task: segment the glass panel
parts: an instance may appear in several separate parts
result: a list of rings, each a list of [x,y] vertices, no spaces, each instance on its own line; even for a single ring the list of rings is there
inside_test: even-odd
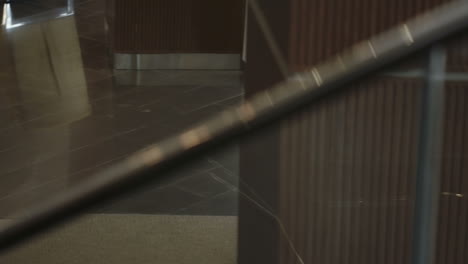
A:
[[[428,87],[428,50],[424,50],[309,106],[260,132],[253,133],[243,140],[201,156],[168,175],[153,175],[169,179],[161,184],[149,185],[135,193],[98,205],[70,224],[52,231],[0,257],[1,263],[117,263],[325,263],[412,263],[417,210],[421,155],[422,116],[424,90]],[[18,220],[18,212],[32,208],[51,197],[70,190],[135,152],[243,101],[244,95],[243,72],[237,71],[112,70],[110,33],[105,1],[82,1],[71,2],[77,14],[60,18],[51,17],[4,29],[0,33],[0,228]],[[283,78],[275,63],[284,60],[291,72],[309,68],[355,42],[365,39],[439,3],[409,5],[402,16],[403,1],[393,4],[346,3],[338,10],[334,2],[290,0],[269,5],[261,0],[259,7],[270,27],[249,20],[245,93],[247,97],[270,86]],[[466,166],[466,126],[465,88],[466,32],[445,43],[448,60],[445,76],[442,149],[439,157],[441,172],[436,238],[436,263],[467,263],[467,243]],[[39,12],[34,1],[8,6],[10,18],[25,18]],[[282,58],[272,58],[263,30],[270,30]],[[372,6],[371,18],[363,15],[360,6]],[[342,20],[327,20],[336,11]],[[55,2],[40,9],[54,10]],[[330,16],[312,15],[317,10]],[[285,9],[291,16],[280,16]],[[379,50],[369,42],[372,51]]]
[[[113,70],[110,62],[108,34],[105,24],[105,1],[75,1],[76,15],[56,19],[52,17],[11,28],[0,29],[0,228],[17,220],[20,214],[57,195],[70,190],[99,172],[121,161],[134,152],[185,129],[226,108],[240,103],[243,99],[242,71],[145,71]],[[236,143],[183,165],[162,185],[149,186],[129,196],[97,206],[69,225],[46,234],[0,257],[0,263],[60,263],[64,262],[85,263],[147,263],[151,262],[172,263],[234,263],[237,255],[237,237],[239,148]],[[14,19],[23,18],[38,14],[37,4],[49,11],[55,8],[41,1],[26,1],[15,5],[5,5],[14,15]]]

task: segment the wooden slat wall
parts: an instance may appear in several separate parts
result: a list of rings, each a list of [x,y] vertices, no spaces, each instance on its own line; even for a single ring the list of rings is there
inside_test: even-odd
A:
[[[468,72],[468,29],[466,31],[444,42],[447,49],[448,50],[447,55],[447,70],[451,72]]]
[[[408,79],[378,78],[361,83],[347,92],[324,101],[285,121],[281,133],[280,194],[280,217],[294,245],[305,263],[370,263],[409,263],[411,242],[411,231],[416,163],[416,152],[419,100],[419,95],[422,81]],[[293,263],[294,256],[286,245],[282,245],[280,263]]]
[[[418,116],[417,92],[421,85],[403,79],[368,81],[345,97],[331,99],[316,107],[291,118],[283,127],[280,145],[284,148],[279,153],[292,156],[282,160],[280,186],[281,217],[305,263],[409,263],[411,255],[411,233],[414,187]],[[322,1],[292,0],[289,60],[293,69],[302,69],[321,61],[356,42],[382,31],[445,1],[383,1],[361,0],[341,2],[335,0]],[[466,97],[463,84],[448,87],[442,192],[448,194],[441,197],[440,228],[438,239],[438,263],[467,263],[466,246],[466,188],[463,163],[464,159],[464,136],[468,131],[464,126]],[[468,62],[465,35],[449,41],[448,67],[449,71],[464,71]],[[281,263],[291,263],[290,249],[284,245]]]
[[[247,165],[270,168],[275,162],[241,163],[241,176],[246,184],[264,181],[264,185],[253,185],[258,193],[277,192],[277,199],[270,202],[286,231],[287,237],[280,227],[271,231],[278,233],[278,246],[271,251],[278,250],[278,258],[274,263],[299,263],[298,254],[304,263],[354,263],[358,264],[389,263],[409,263],[411,256],[411,243],[419,117],[419,93],[424,84],[422,80],[376,77],[351,87],[349,91],[324,101],[286,120],[278,130],[276,138],[255,143],[259,145],[278,146],[277,152],[265,153],[265,157],[249,156],[247,150],[241,159],[278,160],[277,174],[264,173],[258,167],[253,174]],[[285,23],[290,25],[288,32],[273,29],[292,71],[300,70],[320,62],[357,42],[449,0],[415,0],[411,1],[357,0],[348,1],[328,0],[273,0],[260,2],[271,24]],[[468,83],[447,83],[441,199],[438,236],[437,263],[468,263],[468,218],[468,183],[467,126]],[[248,54],[261,52],[262,56],[248,55],[246,94],[260,90],[281,77],[265,59],[265,42],[249,40]],[[259,263],[262,257],[269,254],[268,250],[250,250],[242,244],[249,245],[248,236],[249,226],[261,226],[263,222],[253,214],[244,213],[241,200],[240,263]],[[468,64],[468,34],[463,34],[448,42],[448,71],[466,72]],[[425,65],[411,61],[395,67],[401,70],[409,66],[421,68]],[[276,6],[283,6],[284,17],[270,15],[280,12]],[[251,23],[248,30],[258,30],[258,25]],[[282,45],[286,39],[289,45]],[[248,144],[242,148],[249,150]]]
[[[4,9],[4,5],[0,3],[0,21],[3,21]]]
[[[435,7],[450,0],[378,0],[353,0],[349,1],[331,0],[289,0],[291,7],[291,23],[289,52],[289,60],[293,68],[303,68],[320,62],[339,52],[355,43],[370,37],[427,10]]]
[[[442,264],[448,263],[453,264],[460,264],[468,263],[468,164],[468,82],[451,82],[447,84],[446,93],[446,109],[444,123],[443,159],[441,175],[441,191],[438,232],[437,263]]]
[[[242,44],[245,4],[244,0],[231,0],[227,1],[211,0],[140,0],[136,1],[120,0],[109,0],[114,2],[114,41],[114,53],[139,53],[143,54],[154,53],[235,53],[240,54],[242,50]]]

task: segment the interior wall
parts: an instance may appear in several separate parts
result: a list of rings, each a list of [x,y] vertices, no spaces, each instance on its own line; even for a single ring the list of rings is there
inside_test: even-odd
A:
[[[114,53],[129,53],[150,54],[173,53],[221,53],[226,54],[231,53],[242,54],[243,38],[244,12],[245,4],[244,0],[219,1],[215,0],[141,0],[137,1],[117,0],[108,0],[109,4],[113,6],[114,14],[112,14],[113,44]]]
[[[401,78],[379,75],[349,86],[346,91],[292,116],[270,131],[270,137],[257,137],[254,143],[246,141],[241,150],[241,177],[246,185],[241,190],[253,192],[268,205],[274,216],[267,214],[249,201],[241,202],[240,213],[240,263],[409,263],[411,258],[412,222],[414,203],[420,91],[424,84],[422,77]],[[394,1],[356,0],[350,1],[326,0],[276,0],[260,2],[286,60],[290,71],[302,70],[320,62],[355,43],[447,1],[443,0]],[[447,82],[446,115],[441,202],[439,221],[437,263],[463,263],[467,261],[466,250],[468,243],[464,240],[466,229],[461,223],[467,217],[466,200],[462,198],[468,190],[464,163],[468,157],[462,149],[465,144],[465,121],[460,120],[465,113],[466,85],[462,82]],[[249,22],[248,59],[246,70],[246,94],[250,95],[277,82],[282,78],[256,22]],[[466,66],[466,34],[448,43],[448,71],[463,72]],[[392,71],[424,70],[424,52],[401,64],[392,67]],[[263,238],[256,237],[250,242],[252,232]],[[256,155],[250,153],[253,148],[259,148]]]

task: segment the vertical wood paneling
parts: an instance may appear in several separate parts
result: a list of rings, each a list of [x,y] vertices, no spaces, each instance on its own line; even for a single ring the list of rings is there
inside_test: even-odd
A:
[[[341,94],[318,103],[284,121],[275,142],[271,138],[269,144],[279,146],[278,152],[270,153],[265,157],[273,156],[280,161],[275,181],[279,181],[277,186],[266,185],[257,188],[264,190],[278,188],[278,214],[295,247],[305,263],[338,264],[409,263],[411,258],[411,239],[413,220],[416,165],[419,119],[420,91],[424,83],[420,80],[377,77],[352,86]],[[280,42],[287,41],[288,45],[282,47],[292,71],[301,70],[318,63],[359,41],[450,0],[381,1],[369,0],[335,1],[323,0],[277,0],[270,3],[262,2],[267,16],[279,12],[275,5],[288,5],[290,13],[283,19],[279,15],[269,19],[272,24],[282,22],[289,25],[289,32],[273,30]],[[468,89],[467,84],[460,82],[447,84],[443,159],[437,253],[437,263],[468,263],[468,196],[468,117]],[[272,70],[268,76],[262,69],[272,69],[271,62],[264,57],[250,56],[247,71],[246,94],[265,88],[262,84],[270,84],[282,77]],[[447,42],[449,71],[466,72],[468,59],[468,34],[464,33]],[[296,263],[297,259],[284,237],[278,243],[279,263]],[[263,42],[249,42],[249,54],[268,49]],[[409,61],[397,66],[398,70],[409,66],[423,68],[425,64]],[[257,174],[248,176],[268,182],[270,175],[264,175],[256,169]],[[255,219],[241,214],[241,221],[255,223]]]
[[[410,232],[412,203],[414,194],[413,182],[415,178],[416,161],[411,155],[415,153],[418,132],[416,123],[419,106],[418,97],[422,82],[410,79],[404,80],[385,78],[377,78],[353,87],[347,92],[319,103],[285,121],[281,133],[280,152],[283,158],[280,162],[280,200],[282,204],[279,215],[292,241],[305,263],[409,263]],[[289,248],[280,248],[281,263],[293,263],[295,256],[291,256]]]
[[[240,54],[242,50],[242,44],[245,2],[241,0],[226,1],[206,0],[141,0],[137,1],[115,0],[108,0],[114,2],[114,51],[118,53],[236,53]]]
[[[455,82],[447,84],[446,95],[445,130],[443,150],[443,160],[441,172],[441,192],[440,203],[437,254],[437,263],[455,263],[459,264],[468,262],[467,250],[468,250],[467,218],[468,204],[467,200],[468,190],[468,155],[467,151],[468,147],[468,122],[467,118],[468,114],[468,84],[461,82]]]
[[[310,229],[315,231],[307,234],[309,247],[302,245],[304,238],[298,237],[293,242],[300,250],[317,250],[318,254],[305,254],[305,263],[408,263],[411,257],[412,197],[414,192],[415,158],[416,154],[419,92],[422,83],[403,79],[383,79],[367,82],[345,96],[328,100],[310,110],[297,115],[303,119],[322,120],[318,127],[297,128],[297,117],[291,117],[290,121],[284,124],[282,132],[291,137],[283,136],[281,146],[291,145],[294,137],[294,147],[281,152],[280,156],[287,155],[296,157],[295,152],[303,152],[304,141],[308,141],[315,137],[319,144],[313,150],[320,158],[315,170],[310,167],[308,173],[284,169],[280,179],[280,186],[286,195],[279,198],[290,201],[288,207],[298,207],[305,211],[313,211],[317,219],[302,226],[300,221],[296,221],[295,229]],[[288,58],[292,69],[300,70],[320,62],[359,41],[367,38],[437,5],[447,1],[440,0],[424,1],[383,1],[357,0],[344,3],[336,1],[323,1],[291,0],[291,17],[290,44]],[[441,200],[438,263],[466,263],[465,244],[468,237],[465,233],[467,228],[459,224],[466,219],[467,204],[463,204],[465,192],[461,188],[467,184],[464,178],[463,155],[466,109],[466,101],[463,87],[455,87],[449,92],[447,103],[445,156],[443,171],[443,188],[447,194]],[[464,71],[468,60],[466,56],[468,36],[462,35],[447,42],[448,52],[448,70],[453,71]],[[309,195],[305,197],[299,194],[302,190],[283,183],[292,179],[300,183],[302,177],[309,177],[309,186],[316,186],[308,190]],[[300,154],[296,160],[282,160],[281,166],[296,168],[312,162],[313,157]],[[342,160],[345,152],[353,153],[352,165],[344,173],[351,183],[347,186],[340,170],[347,167]],[[294,211],[280,212],[290,219],[307,217],[301,214],[290,215]],[[354,117],[352,126],[347,126],[345,120]],[[297,200],[298,196],[307,201],[305,207]],[[344,139],[338,136],[343,129],[345,134]],[[294,129],[306,129],[301,134]],[[344,123],[346,128],[339,127]]]
[[[468,30],[466,30],[463,33],[451,38],[445,42],[448,50],[447,58],[448,62],[447,66],[447,70],[453,72],[468,72]]]
[[[365,0],[342,1],[332,0],[290,0],[291,10],[291,23],[289,53],[289,60],[293,69],[298,70],[321,62],[357,42],[383,31],[423,12],[451,0],[416,0],[412,1],[402,0],[387,1]],[[455,56],[448,56],[458,65],[464,64]]]

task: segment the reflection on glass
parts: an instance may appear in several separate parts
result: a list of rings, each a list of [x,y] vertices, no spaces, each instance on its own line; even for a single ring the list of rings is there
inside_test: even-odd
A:
[[[13,47],[16,72],[19,87],[22,92],[22,97],[27,101],[38,97],[49,96],[58,97],[57,104],[52,104],[44,107],[49,113],[52,107],[61,111],[53,111],[59,113],[55,122],[59,123],[68,120],[79,119],[90,113],[89,105],[86,87],[86,82],[81,59],[81,54],[74,19],[70,17],[36,24],[28,25],[11,32],[9,34]],[[26,112],[38,113],[38,109],[27,109],[34,106],[26,105]]]
[[[25,25],[62,17],[70,16],[74,14],[73,0],[52,0],[54,1],[41,2],[34,5],[34,8],[29,8],[31,3],[24,3],[20,1],[15,1],[12,3],[1,4],[4,6],[0,9],[1,12],[3,8],[2,17],[2,25],[7,29],[11,29],[23,26]]]
[[[44,160],[48,160],[58,153],[68,153],[71,135],[69,124],[84,118],[91,113],[90,103],[88,97],[86,81],[74,16],[22,26],[4,31],[0,37],[0,50],[2,59],[1,68],[4,75],[0,76],[4,98],[3,111],[7,116],[2,121],[2,147],[0,163],[3,181],[10,187],[1,188],[2,194],[7,193],[11,195],[23,193],[30,186],[49,183],[58,175],[67,175],[70,163],[66,157],[49,165],[49,173],[43,173],[34,165]],[[34,198],[15,199],[6,197],[2,202],[7,208],[4,213],[23,208],[32,202]],[[51,186],[55,184],[55,190],[67,184],[62,180],[55,180]],[[7,142],[6,138],[13,132],[16,143]],[[22,138],[26,141],[24,145],[16,139]],[[10,146],[4,149],[4,145]]]

